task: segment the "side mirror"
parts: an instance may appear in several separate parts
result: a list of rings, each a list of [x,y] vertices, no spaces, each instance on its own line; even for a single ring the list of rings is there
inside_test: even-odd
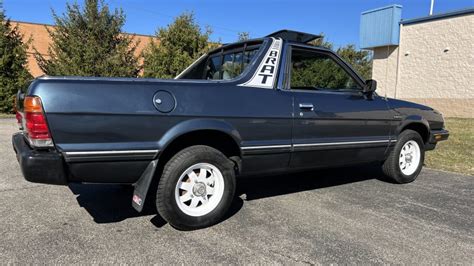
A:
[[[377,87],[377,83],[376,80],[370,79],[368,80],[366,80],[364,89],[363,90],[364,93],[367,94],[371,94],[375,91]]]

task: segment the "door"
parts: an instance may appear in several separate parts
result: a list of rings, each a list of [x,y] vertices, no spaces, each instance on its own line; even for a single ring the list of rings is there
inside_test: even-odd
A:
[[[362,93],[363,83],[357,75],[333,53],[325,50],[313,49],[308,49],[293,47],[291,51],[289,87],[290,91],[293,95],[294,105],[293,152],[291,156],[290,166],[294,168],[307,168],[342,165],[382,160],[387,147],[390,143],[390,122],[392,117],[385,100],[377,95],[370,97]]]

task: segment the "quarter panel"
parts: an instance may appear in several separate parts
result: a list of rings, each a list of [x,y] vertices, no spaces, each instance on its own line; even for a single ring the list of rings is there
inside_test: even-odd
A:
[[[83,151],[150,150],[161,150],[173,139],[181,134],[200,129],[216,129],[229,133],[240,146],[291,144],[292,116],[292,96],[275,90],[239,86],[235,83],[224,83],[167,82],[156,80],[156,82],[135,80],[131,81],[74,80],[40,80],[29,93],[41,96],[54,143],[60,152]],[[153,95],[160,90],[170,92],[176,100],[176,106],[170,113],[160,113],[153,104]],[[288,167],[289,151],[282,156],[279,166]]]

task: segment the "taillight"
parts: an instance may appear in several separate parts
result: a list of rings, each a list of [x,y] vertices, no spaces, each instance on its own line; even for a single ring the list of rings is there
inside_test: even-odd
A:
[[[28,140],[32,146],[37,147],[49,147],[53,146],[52,140],[49,131],[43,111],[41,100],[38,96],[26,96],[24,102],[24,110],[25,128]]]

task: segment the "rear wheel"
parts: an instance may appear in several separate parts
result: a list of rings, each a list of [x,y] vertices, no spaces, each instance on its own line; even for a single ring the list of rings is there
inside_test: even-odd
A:
[[[386,160],[383,165],[383,170],[386,175],[398,183],[408,183],[414,181],[419,174],[422,168],[424,160],[424,143],[420,135],[416,131],[410,130],[404,130],[399,136],[397,143]]]
[[[156,202],[158,211],[163,218],[176,228],[186,230],[202,228],[212,225],[220,221],[228,210],[233,199],[235,188],[235,180],[234,163],[223,154],[214,148],[202,145],[189,147],[179,152],[168,161],[164,168],[163,174],[159,182],[158,186]]]

